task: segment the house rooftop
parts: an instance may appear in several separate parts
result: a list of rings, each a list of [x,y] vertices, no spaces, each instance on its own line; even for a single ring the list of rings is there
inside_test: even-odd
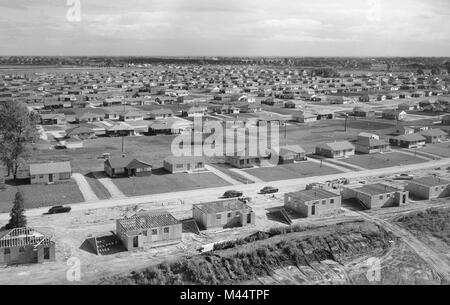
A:
[[[38,163],[29,165],[30,173],[30,175],[40,175],[58,173],[62,173],[71,172],[71,166],[69,161],[64,161],[62,162]]]
[[[293,197],[303,202],[332,198],[340,196],[340,195],[334,193],[326,190],[320,189],[313,189],[309,190],[304,190],[296,192],[292,192],[287,194],[288,196]]]
[[[250,207],[246,204],[237,199],[230,199],[226,200],[216,201],[206,203],[202,203],[193,205],[195,207],[199,209],[203,212],[207,214],[216,213],[220,213],[230,211],[235,211],[239,210],[250,209]]]
[[[376,195],[388,193],[396,192],[400,190],[400,189],[389,186],[385,184],[377,183],[375,184],[370,184],[355,188],[353,189],[355,190],[362,193],[370,195]]]
[[[354,149],[354,145],[347,141],[342,141],[340,142],[332,142],[319,145],[318,147],[323,148],[328,148],[334,151],[346,150],[350,149]]]
[[[132,216],[131,217],[118,220],[119,224],[123,227],[125,231],[136,231],[142,229],[148,229],[168,226],[180,224],[180,222],[173,215],[168,212],[164,210],[156,210],[152,211],[147,211],[139,212]]]

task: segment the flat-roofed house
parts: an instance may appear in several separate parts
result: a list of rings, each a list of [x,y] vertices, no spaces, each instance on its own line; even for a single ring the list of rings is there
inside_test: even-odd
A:
[[[427,176],[429,177],[424,177],[411,180],[406,187],[406,188],[411,194],[420,198],[427,199],[450,197],[450,181],[437,177]]]
[[[375,111],[368,107],[357,106],[353,108],[352,115],[357,117],[372,118],[375,116]]]
[[[0,265],[30,264],[48,262],[55,260],[55,244],[52,240],[51,236],[28,227],[22,227],[9,230],[0,231]]]
[[[425,130],[420,132],[420,135],[424,137],[427,144],[428,143],[437,143],[442,141],[446,139],[447,137],[447,133],[440,129],[428,129],[430,130]]]
[[[105,160],[104,165],[104,170],[106,174],[110,177],[115,178],[113,177],[134,176],[139,177],[143,176],[147,176],[152,174],[152,166],[148,163],[139,160],[132,157],[124,157],[120,158],[112,158]]]
[[[193,204],[193,217],[199,226],[205,229],[218,228],[253,225],[255,222],[255,214],[248,205],[235,198],[231,199],[197,204]]]
[[[374,184],[370,184],[356,187],[348,186],[343,188],[341,193],[343,199],[355,199],[359,201],[362,205],[368,209],[386,207],[399,206],[406,203],[408,198],[408,191],[406,191],[383,184],[379,183]]]
[[[50,113],[46,114],[41,114],[41,124],[44,125],[58,125],[65,124],[66,120],[65,119],[65,115],[62,113]]]
[[[70,180],[72,171],[70,161],[65,161],[63,162],[58,162],[40,163],[30,164],[29,166],[30,180],[31,184],[38,184],[53,183],[57,182]]]
[[[326,216],[335,213],[339,211],[341,207],[341,196],[332,192],[326,190],[320,189],[312,189],[310,190],[304,190],[296,192],[286,193],[284,197],[284,204],[285,208],[290,210],[304,217]]]
[[[300,111],[297,112],[292,115],[293,122],[294,121],[296,121],[302,123],[309,123],[316,122],[317,120],[317,115],[310,112]]]
[[[292,163],[294,162],[307,160],[306,155],[306,153],[304,149],[298,145],[289,145],[281,147],[280,146],[279,153],[279,162],[282,164]]]
[[[394,120],[402,121],[406,118],[407,114],[405,111],[403,111],[395,109],[389,109],[382,112],[382,117],[383,119]]]
[[[317,146],[315,150],[316,154],[330,158],[338,158],[347,157],[351,156],[355,154],[355,147],[350,142],[346,141],[340,141],[342,142],[337,142],[325,143],[318,146]]]
[[[170,244],[180,242],[182,237],[182,224],[170,213],[164,210],[158,210],[156,211],[147,211],[139,212],[130,217],[116,220],[116,234],[124,246],[128,251],[146,246],[159,246],[163,244]]]
[[[171,173],[190,172],[197,171],[201,171],[205,169],[205,163],[202,157],[188,156],[182,156],[178,157],[172,156],[168,156],[164,161],[164,168]]]
[[[174,115],[173,111],[169,109],[156,109],[149,112],[148,113],[148,118],[151,119],[155,120],[169,118],[169,117],[173,117]]]
[[[385,141],[380,139],[378,135],[367,133],[359,133],[357,139],[355,143],[355,147],[356,152],[365,154],[380,153],[390,151],[390,144]]]
[[[415,133],[413,134],[403,135],[395,137],[389,139],[390,144],[396,146],[404,148],[416,148],[423,147],[426,143],[426,138],[420,135],[420,134]]]

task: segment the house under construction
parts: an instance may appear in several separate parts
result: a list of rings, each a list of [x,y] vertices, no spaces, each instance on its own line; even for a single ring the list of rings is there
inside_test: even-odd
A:
[[[0,265],[28,264],[45,262],[55,260],[55,243],[51,240],[51,236],[45,234],[31,228],[24,227],[4,231],[0,231]]]

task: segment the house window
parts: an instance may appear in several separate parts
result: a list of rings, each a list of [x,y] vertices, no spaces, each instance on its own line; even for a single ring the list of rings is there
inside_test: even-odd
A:
[[[334,204],[334,199],[330,199],[330,203],[333,204]]]
[[[221,214],[216,214],[216,219],[219,220],[221,219]]]
[[[230,211],[227,215],[228,218],[231,218],[232,214]]]
[[[50,248],[46,247],[45,249],[44,247],[44,258],[45,260],[49,260],[50,258]]]
[[[391,194],[387,194],[387,198],[390,198],[391,196]]]
[[[42,179],[45,177],[43,175],[39,175],[39,178]]]
[[[169,227],[165,227],[164,229],[164,233],[169,233]]]
[[[436,186],[435,191],[438,191],[439,189],[439,187],[437,187]]]
[[[322,200],[322,205],[325,205],[326,204],[326,200]]]
[[[380,195],[379,198],[381,201],[383,199],[383,195]]]
[[[5,248],[4,250],[4,254],[7,255],[11,254],[10,253],[10,248]]]
[[[176,168],[183,168],[183,164],[178,164],[177,163]]]
[[[151,235],[157,235],[158,234],[158,230],[156,229],[152,229],[151,233],[153,234]]]

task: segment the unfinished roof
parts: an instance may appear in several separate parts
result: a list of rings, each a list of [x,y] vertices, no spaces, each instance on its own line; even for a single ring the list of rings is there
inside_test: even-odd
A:
[[[131,217],[118,220],[119,224],[123,227],[125,231],[135,231],[143,229],[149,229],[153,228],[164,227],[173,225],[182,224],[173,215],[168,212],[164,210],[157,210],[153,211],[147,211],[139,212]]]
[[[51,237],[43,233],[31,228],[24,227],[22,228],[17,228],[0,232],[0,248],[20,247],[25,246],[37,246],[43,244],[49,244],[51,241]]]
[[[219,213],[231,211],[237,211],[246,209],[250,209],[250,207],[246,204],[237,199],[229,199],[227,200],[216,201],[205,203],[196,204],[193,206],[199,209],[204,213],[207,214],[215,213]]]
[[[370,195],[376,195],[390,193],[401,191],[398,189],[384,184],[378,183],[374,184],[366,185],[359,187],[353,189],[355,190],[362,193]]]
[[[71,166],[69,161],[64,161],[66,162],[54,162],[46,163],[30,164],[29,167],[30,171],[30,175],[42,175],[46,174],[63,173],[71,172]]]
[[[450,181],[437,177],[430,176],[426,177],[425,177],[414,179],[409,183],[430,187],[437,186],[446,185],[450,184]]]
[[[303,190],[301,191],[288,193],[287,195],[301,201],[302,202],[306,202],[310,201],[319,200],[337,197],[341,195],[339,195],[334,193],[326,190],[320,189],[313,189],[309,190]]]

